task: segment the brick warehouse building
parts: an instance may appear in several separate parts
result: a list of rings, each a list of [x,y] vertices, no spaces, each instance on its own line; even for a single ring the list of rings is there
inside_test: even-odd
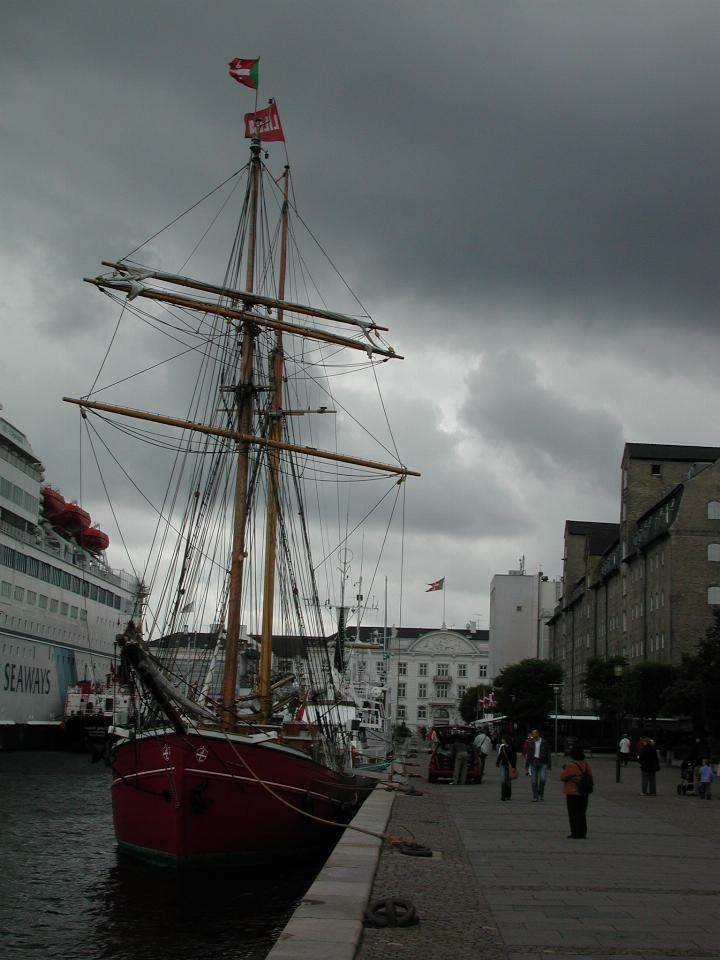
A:
[[[678,663],[683,652],[692,652],[713,621],[713,610],[720,605],[720,448],[627,443],[621,461],[620,523],[565,522],[562,595],[549,624],[549,656],[559,662],[565,670],[563,702],[566,709],[588,709],[581,682],[587,659],[623,655],[631,664],[644,660]]]

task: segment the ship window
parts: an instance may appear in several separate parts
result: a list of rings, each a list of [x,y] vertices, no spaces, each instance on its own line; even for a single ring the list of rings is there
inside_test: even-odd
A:
[[[97,601],[98,597],[98,589],[96,585],[90,584],[90,599],[96,601]]]
[[[70,609],[70,614],[71,618],[76,619],[78,618],[78,607],[76,606],[71,606]]]
[[[0,584],[0,594],[6,597],[10,597],[12,592],[12,584],[3,580]]]
[[[15,551],[8,546],[2,545],[0,548],[0,562],[5,566],[10,567],[14,567],[14,557]]]
[[[19,572],[26,573],[26,556],[16,551],[15,554],[15,561],[14,568]]]
[[[72,589],[74,593],[80,594],[82,589],[80,578],[76,576],[72,576]]]
[[[68,606],[67,602],[60,602],[60,611],[61,615],[67,616],[68,612]]]
[[[71,589],[71,577],[69,573],[62,571],[61,574],[61,584],[64,589],[69,590]]]
[[[21,586],[16,586],[14,592],[14,599],[18,601],[24,601],[25,592],[24,588],[20,587]]]
[[[26,557],[27,567],[27,573],[34,577],[38,577],[39,565],[39,559],[31,557]]]
[[[115,609],[119,610],[121,607],[121,598],[117,595],[113,595],[113,605]]]
[[[26,597],[27,603],[30,605],[35,605],[37,600],[37,593],[28,589]]]
[[[58,608],[58,600],[51,597],[50,602],[50,611],[53,612],[57,612]]]
[[[40,594],[38,598],[38,604],[40,608],[45,609],[47,608],[48,601],[48,597],[46,595]]]
[[[87,581],[83,581],[82,586],[82,596],[86,598],[89,596],[90,590],[90,586]]]

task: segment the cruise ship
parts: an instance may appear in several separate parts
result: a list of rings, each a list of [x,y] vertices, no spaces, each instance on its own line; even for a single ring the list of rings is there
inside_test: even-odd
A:
[[[110,538],[93,524],[88,513],[45,482],[43,465],[34,453],[26,436],[0,414],[0,750],[61,746],[64,703],[68,689],[82,681],[101,686],[112,671],[116,635],[123,630],[135,607],[140,590],[136,578],[109,568],[105,554]]]

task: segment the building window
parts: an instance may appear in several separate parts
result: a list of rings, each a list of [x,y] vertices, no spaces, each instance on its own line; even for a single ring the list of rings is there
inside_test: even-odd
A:
[[[720,604],[720,586],[710,586],[707,590],[707,600],[708,604],[712,605],[716,605]]]
[[[442,683],[437,685],[437,697],[440,699],[447,699],[449,695],[449,685]]]
[[[709,501],[707,505],[707,519],[720,519],[720,502],[716,501]]]
[[[397,710],[397,718],[400,720],[404,720],[406,716],[406,709],[405,705],[398,705]]]
[[[446,663],[437,663],[437,676],[449,676],[449,665]]]
[[[383,662],[382,660],[378,660],[375,662],[376,674],[381,674],[383,671]]]
[[[423,720],[427,718],[427,707],[423,705],[419,705],[417,709],[417,714],[418,720]]]
[[[398,664],[398,676],[407,676],[407,662],[400,661]]]
[[[467,664],[458,664],[458,678],[466,678],[468,674],[467,673]]]
[[[406,698],[406,682],[398,682],[397,693],[398,698]]]
[[[418,683],[418,699],[423,699],[427,698],[427,683]]]
[[[707,547],[707,560],[714,562],[720,562],[720,543],[710,543]]]
[[[422,677],[426,677],[428,674],[428,665],[425,661],[418,664],[418,676]]]
[[[487,676],[487,665],[485,664],[480,664],[479,667],[479,677],[482,678],[486,678]]]
[[[458,685],[458,699],[462,700],[462,699],[465,695],[467,689],[467,685]]]
[[[659,464],[652,464],[651,467],[651,475],[656,476],[660,476],[661,472],[661,465]]]

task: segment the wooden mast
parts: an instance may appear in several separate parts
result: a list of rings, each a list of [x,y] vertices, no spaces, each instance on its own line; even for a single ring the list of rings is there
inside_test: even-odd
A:
[[[249,466],[249,443],[241,439],[239,444],[234,503],[235,503],[230,572],[225,659],[223,679],[223,721],[231,725],[235,716],[235,707],[238,655],[240,641],[241,599],[245,556],[245,538],[247,519],[247,497]],[[238,386],[238,431],[241,435],[250,433],[254,389],[253,384],[253,370],[256,330],[251,321],[246,321],[243,326],[240,379]],[[246,273],[246,290],[253,291],[259,191],[261,142],[257,130],[250,143],[250,213]]]
[[[272,701],[270,689],[276,564],[276,546],[280,475],[280,452],[277,447],[267,447],[268,465],[267,506],[261,638],[259,673],[260,719],[262,723],[268,723],[272,715]],[[268,430],[270,441],[279,442],[282,434],[283,382],[284,363],[282,328],[277,328],[275,336],[275,345],[271,364],[272,392],[269,407],[270,422]],[[284,301],[287,257],[289,176],[289,167],[285,166],[284,175],[284,192],[283,197],[280,264],[278,290],[278,300]],[[278,319],[282,323],[283,309],[278,308]]]

